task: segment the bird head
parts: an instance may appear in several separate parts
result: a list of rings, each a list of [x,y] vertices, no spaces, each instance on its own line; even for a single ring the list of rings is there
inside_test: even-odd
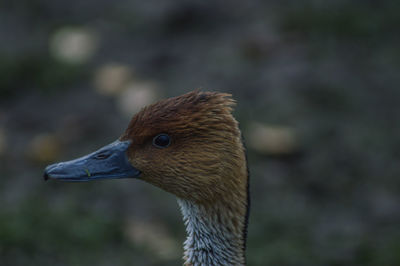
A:
[[[104,178],[138,178],[176,195],[177,197],[197,202],[212,202],[226,195],[246,186],[246,168],[245,155],[237,122],[232,115],[232,109],[235,103],[229,94],[210,92],[195,91],[180,96],[159,101],[144,108],[132,118],[126,130],[118,140],[89,155],[71,161],[54,164],[47,167],[45,171],[45,179],[51,178],[67,181],[86,181]]]

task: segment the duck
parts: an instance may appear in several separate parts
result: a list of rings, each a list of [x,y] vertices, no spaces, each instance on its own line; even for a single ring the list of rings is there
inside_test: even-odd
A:
[[[246,265],[246,244],[250,205],[249,174],[246,152],[239,124],[232,114],[236,103],[231,94],[196,90],[176,97],[164,99],[145,107],[133,116],[124,133],[115,141],[88,155],[69,161],[55,163],[46,167],[44,173],[44,179],[81,182],[102,179],[111,179],[128,178],[142,180],[176,196],[182,214],[187,236],[183,244],[183,265]]]

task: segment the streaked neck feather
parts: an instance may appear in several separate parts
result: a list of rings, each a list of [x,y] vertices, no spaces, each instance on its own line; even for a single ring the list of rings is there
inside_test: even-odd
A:
[[[206,206],[197,204],[183,199],[178,200],[186,227],[187,234],[187,238],[184,244],[184,253],[185,265],[192,265],[196,266],[205,265],[245,265],[243,228],[237,228],[244,224],[241,218],[228,211],[220,204],[215,204]]]

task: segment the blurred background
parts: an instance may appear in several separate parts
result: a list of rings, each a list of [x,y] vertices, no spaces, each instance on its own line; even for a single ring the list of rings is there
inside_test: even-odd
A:
[[[37,265],[178,265],[182,263],[182,243],[185,237],[184,227],[174,196],[137,180],[115,180],[107,182],[75,183],[43,182],[43,168],[50,163],[83,155],[115,140],[124,130],[133,114],[146,105],[162,98],[180,95],[196,88],[232,93],[238,102],[235,112],[247,142],[251,175],[252,206],[250,219],[247,256],[249,265],[400,265],[400,103],[400,34],[400,1],[337,0],[315,1],[204,1],[70,0],[15,0],[0,2],[0,266]]]

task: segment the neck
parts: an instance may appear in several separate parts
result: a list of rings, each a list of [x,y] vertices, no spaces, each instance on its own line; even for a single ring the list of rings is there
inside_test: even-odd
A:
[[[187,234],[187,238],[184,244],[184,253],[185,265],[245,265],[245,241],[247,225],[246,210],[247,206],[238,210],[237,206],[229,206],[229,203],[215,203],[211,205],[200,205],[187,200],[179,199],[178,200],[186,227]]]

